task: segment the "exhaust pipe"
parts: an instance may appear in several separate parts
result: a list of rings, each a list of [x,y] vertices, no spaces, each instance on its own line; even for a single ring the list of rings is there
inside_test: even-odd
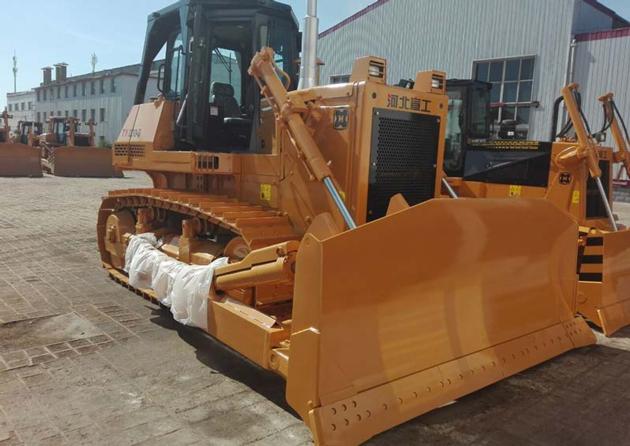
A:
[[[298,89],[305,89],[317,86],[318,82],[317,68],[317,48],[318,38],[319,20],[317,16],[317,0],[307,0],[307,12],[304,21],[304,30],[302,46],[301,65],[301,74]]]

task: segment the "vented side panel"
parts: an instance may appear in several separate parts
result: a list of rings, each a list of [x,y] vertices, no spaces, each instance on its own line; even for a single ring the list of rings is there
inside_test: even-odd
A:
[[[391,197],[401,192],[410,205],[418,204],[434,197],[439,133],[439,117],[406,112],[375,109],[373,117],[370,170],[367,209],[367,221],[371,221],[385,216]]]

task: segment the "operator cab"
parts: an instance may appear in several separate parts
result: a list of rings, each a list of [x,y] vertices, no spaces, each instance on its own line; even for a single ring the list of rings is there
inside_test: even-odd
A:
[[[475,142],[486,141],[491,138],[490,123],[490,96],[491,84],[474,80],[449,79],[447,83],[447,94],[449,98],[447,130],[445,145],[444,166],[445,172],[450,176],[462,176],[464,171],[465,157],[467,146]]]
[[[551,150],[552,143],[522,140],[518,137],[514,123],[503,121],[495,137],[490,129],[491,117],[491,84],[474,80],[447,80],[447,94],[449,98],[449,107],[444,164],[444,172],[451,177],[461,177],[465,180],[479,182],[524,186],[547,187]]]
[[[54,140],[56,144],[63,146],[67,145],[67,133],[69,130],[69,126],[65,118],[50,118],[50,123],[49,125],[50,131],[54,136]]]
[[[81,124],[78,119],[74,118],[54,117],[49,119],[48,134],[52,135],[52,139],[47,135],[43,135],[48,142],[56,146],[65,146],[71,144],[70,133],[74,133],[74,138],[73,145],[79,147],[86,147],[91,146],[91,129],[89,133],[79,133]]]
[[[136,94],[135,104],[146,102],[149,78],[157,76],[157,92],[149,92],[149,96],[157,93],[178,104],[174,133],[176,150],[265,153],[266,148],[261,146],[256,137],[261,118],[261,101],[258,86],[247,71],[254,54],[264,46],[272,47],[276,53],[276,62],[291,80],[290,90],[297,86],[297,64],[301,39],[296,18],[289,6],[272,0],[183,0],[150,16],[143,58],[143,67]]]
[[[25,144],[25,145],[29,143],[29,135],[32,131],[33,136],[37,136],[42,133],[43,129],[42,123],[38,122],[28,121],[20,121],[18,124],[18,142]]]

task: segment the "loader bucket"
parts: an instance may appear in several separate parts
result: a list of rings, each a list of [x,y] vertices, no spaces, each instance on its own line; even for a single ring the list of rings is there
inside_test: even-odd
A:
[[[630,324],[630,230],[626,229],[615,232],[604,232],[594,231],[588,234],[586,245],[582,254],[579,275],[578,295],[577,299],[578,311],[602,329],[605,335],[609,336],[621,328]]]
[[[122,171],[113,167],[112,158],[112,150],[108,148],[92,147],[60,147],[55,149],[53,153],[47,162],[48,168],[53,175],[65,177],[93,177],[98,178],[123,177]]]
[[[354,230],[321,240],[307,233],[298,252],[286,398],[310,427],[317,444],[334,445],[358,444],[378,433],[572,349],[594,343],[594,335],[582,318],[574,316],[577,279],[575,268],[577,227],[570,217],[545,200],[433,200],[389,215]]]
[[[40,160],[41,156],[41,150],[24,144],[16,143],[8,143],[6,144],[0,144],[0,176],[7,177],[42,177],[42,169]]]

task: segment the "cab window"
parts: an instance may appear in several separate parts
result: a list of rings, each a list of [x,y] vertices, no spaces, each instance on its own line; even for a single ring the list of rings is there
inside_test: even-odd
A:
[[[242,54],[233,50],[222,48],[215,48],[212,53],[211,60],[212,66],[210,71],[211,75],[210,83],[211,89],[210,93],[212,97],[217,94],[229,95],[230,89],[224,86],[231,85],[231,94],[240,107],[242,104]],[[225,87],[219,92],[217,90],[221,89],[221,85]]]

